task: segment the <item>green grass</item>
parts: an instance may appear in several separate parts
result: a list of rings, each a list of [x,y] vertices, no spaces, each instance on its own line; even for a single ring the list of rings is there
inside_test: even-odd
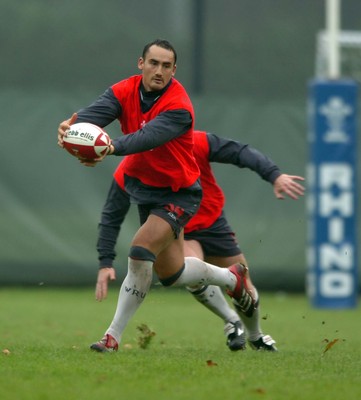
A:
[[[112,318],[117,298],[117,290],[112,289],[107,300],[101,303],[95,303],[92,289],[48,289],[41,286],[37,289],[0,289],[0,400],[45,400],[142,399],[155,400],[206,399],[325,400],[360,400],[361,358],[360,309],[346,310],[314,310],[304,296],[261,293],[262,329],[276,339],[279,352],[275,354],[256,352],[249,349],[243,352],[230,352],[226,346],[222,322],[193,300],[189,294],[181,290],[157,289],[151,292],[127,328],[118,353],[100,354],[89,351],[89,344],[101,337]],[[139,332],[136,327],[144,323],[156,333],[147,349],[141,349],[138,345]],[[325,353],[326,340],[340,339]],[[208,366],[207,359],[217,365]]]

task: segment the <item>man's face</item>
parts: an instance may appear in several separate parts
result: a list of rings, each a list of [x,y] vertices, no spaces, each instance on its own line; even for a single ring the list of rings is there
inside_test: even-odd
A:
[[[145,60],[141,57],[138,62],[138,67],[142,72],[143,77],[142,81],[146,91],[158,91],[164,88],[169,82],[176,70],[176,66],[174,63],[174,55],[172,51],[160,47],[156,45],[152,45],[149,49],[145,56]]]

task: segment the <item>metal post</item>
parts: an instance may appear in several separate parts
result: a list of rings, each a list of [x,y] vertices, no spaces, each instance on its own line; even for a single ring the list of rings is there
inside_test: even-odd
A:
[[[193,3],[194,6],[193,11],[193,30],[194,34],[193,51],[193,92],[198,95],[203,92],[203,85],[204,63],[204,25],[205,5],[204,0],[194,0]]]

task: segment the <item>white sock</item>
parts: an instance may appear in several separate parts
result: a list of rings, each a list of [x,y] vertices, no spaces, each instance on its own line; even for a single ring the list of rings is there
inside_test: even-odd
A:
[[[113,320],[106,333],[114,337],[119,344],[121,336],[130,318],[134,315],[138,308],[140,306],[149,290],[150,286],[152,282],[153,262],[128,258],[128,272],[124,280],[120,289],[116,311]]]
[[[225,323],[230,322],[234,323],[239,320],[239,317],[235,310],[231,308],[229,304],[226,300],[220,287],[211,285],[213,286],[200,287],[194,288],[187,287],[188,291],[194,296],[194,298],[211,311],[218,316],[223,319]]]
[[[247,316],[240,312],[239,311],[239,315],[246,329],[248,340],[253,341],[255,341],[259,339],[263,335],[262,331],[260,327],[260,310],[259,305],[254,311],[252,316],[251,317],[247,317]],[[256,301],[259,301],[259,296],[257,291],[254,287],[254,292],[256,297]]]
[[[226,268],[221,268],[205,262],[200,259],[193,257],[185,257],[185,266],[182,273],[173,286],[199,286],[216,285],[233,291],[237,282],[235,275]]]

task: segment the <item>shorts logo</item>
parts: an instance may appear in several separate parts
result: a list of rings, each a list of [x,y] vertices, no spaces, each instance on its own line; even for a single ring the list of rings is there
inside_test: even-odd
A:
[[[176,206],[173,204],[167,204],[164,208],[168,211],[168,215],[175,221],[179,218],[184,214],[184,209],[178,206]]]

